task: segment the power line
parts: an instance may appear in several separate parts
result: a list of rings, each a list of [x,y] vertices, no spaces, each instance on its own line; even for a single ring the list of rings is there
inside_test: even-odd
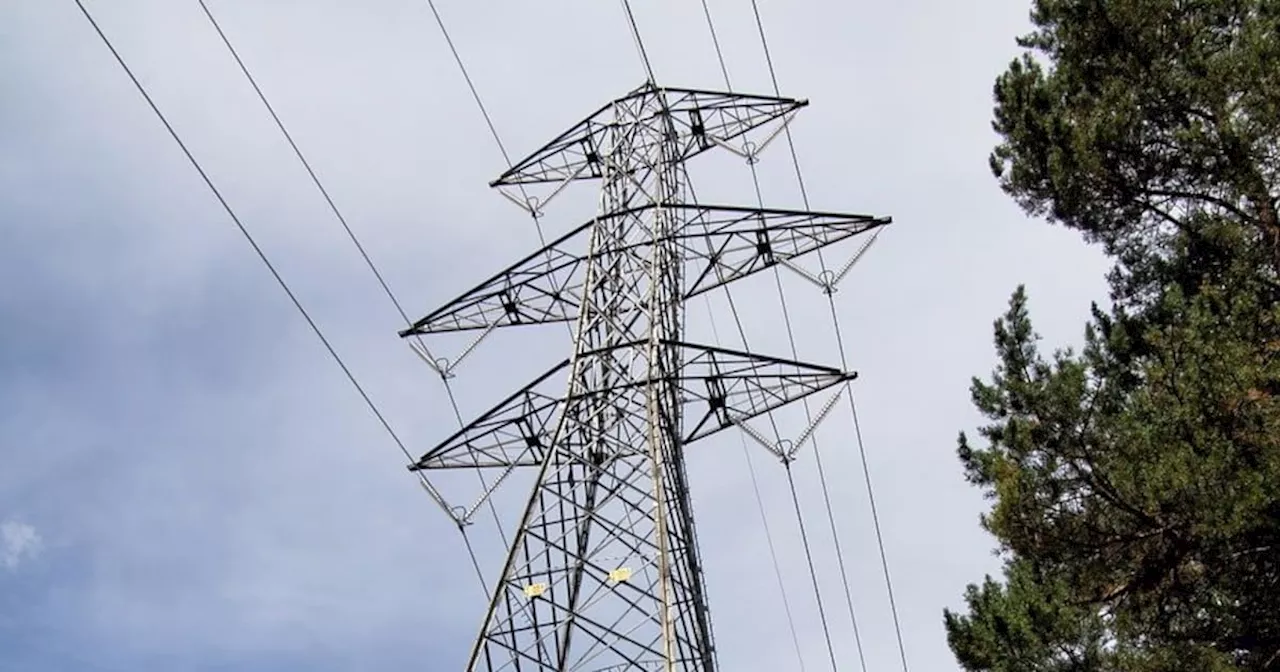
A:
[[[532,159],[493,183],[498,186],[576,176],[573,166],[603,163],[600,210],[587,254],[576,256],[586,280],[565,299],[577,303],[578,330],[566,396],[549,398],[527,386],[480,420],[530,449],[514,461],[504,454],[485,453],[488,464],[499,466],[541,465],[502,571],[501,592],[494,592],[470,661],[532,661],[547,668],[608,667],[599,657],[621,668],[680,664],[713,667],[714,649],[681,446],[724,427],[726,417],[740,423],[771,412],[774,398],[785,403],[837,384],[849,377],[835,369],[679,341],[685,327],[679,317],[687,297],[680,269],[688,244],[671,233],[696,227],[701,215],[674,208],[687,188],[681,149],[697,136],[695,128],[672,130],[669,118],[673,92],[684,104],[729,111],[716,128],[728,133],[766,124],[770,118],[735,116],[756,106],[754,97],[710,91],[670,91],[646,86],[614,102],[615,126],[607,105],[571,128],[599,130],[627,139],[598,155],[560,137]],[[472,296],[489,296],[489,286],[526,287],[533,300],[563,292],[522,261],[446,308],[449,317],[472,311]],[[534,304],[512,291],[473,323],[478,329],[507,324],[503,315],[530,314],[526,324],[559,321],[557,313],[524,313]],[[681,429],[687,401],[723,409],[716,430],[705,424],[687,436]],[[727,214],[702,237],[711,248],[727,244],[715,226],[743,224],[736,214]],[[457,464],[442,452],[422,468],[450,468]],[[486,446],[457,443],[442,450],[485,452]],[[636,234],[646,236],[653,248],[643,252],[630,244]],[[548,639],[558,643],[555,660],[537,648]],[[709,397],[683,395],[705,381]],[[694,205],[702,213],[743,209]],[[755,271],[719,278],[723,285]],[[437,330],[455,330],[448,316]],[[523,619],[520,610],[527,605],[534,618]],[[552,416],[558,404],[566,404],[558,419]],[[633,569],[646,580],[631,581]],[[528,272],[539,280],[524,285]],[[646,576],[655,563],[658,578]],[[760,211],[764,218],[784,211]]]
[[[814,453],[838,560],[848,609],[850,614],[853,634],[862,671],[866,670],[865,656],[852,599],[851,590],[835,523],[825,473],[821,464],[816,436],[813,436]],[[804,528],[799,502],[796,496],[794,483],[789,463],[785,467],[792,492],[809,568],[814,585],[815,595],[833,670],[837,664],[823,605],[815,568]],[[726,89],[733,89],[725,58],[707,0],[702,0],[702,5],[719,66],[725,82]],[[798,358],[789,312],[782,290],[780,274],[775,267],[774,271],[793,357]],[[758,175],[754,162],[749,163],[758,203],[763,208],[763,202]],[[811,410],[806,399],[803,406],[808,422],[813,423]],[[788,133],[790,128],[784,126]],[[724,291],[729,292],[727,285]]]
[[[482,117],[509,170],[514,164],[492,118],[446,25],[433,0],[425,0],[440,31]],[[547,241],[538,211],[523,184],[517,186],[533,222],[540,244],[547,248]],[[481,473],[480,479],[483,489],[483,496],[503,544],[508,545],[508,540],[489,489]],[[463,523],[459,521],[459,529],[474,567],[483,585],[484,579],[471,540]],[[441,371],[442,379],[460,427],[466,427],[448,378],[447,371]],[[574,335],[572,325],[565,323],[565,328],[571,339]],[[528,618],[528,606],[521,606],[520,611]],[[546,256],[549,263],[552,258],[551,249],[546,249]],[[558,274],[551,271],[550,278],[555,282]],[[483,591],[492,599],[486,583]]]
[[[731,88],[730,82],[730,78],[723,53],[710,11],[708,1],[702,0],[702,5],[709,30],[722,74],[726,84],[726,88]]]
[[[781,597],[799,668],[803,672],[805,668],[804,659],[792,610],[766,511],[756,472],[744,434],[738,432],[753,491],[770,555],[770,559],[776,576]],[[748,340],[742,320],[729,285],[725,284],[723,289],[743,350],[750,351]],[[718,344],[721,340],[708,294],[704,295],[708,316],[713,338]],[[767,418],[777,443],[781,443],[781,432],[775,417],[770,413]],[[698,203],[697,193],[686,173],[684,177],[693,203]],[[807,538],[804,546],[808,554]],[[816,576],[812,576],[817,589]]]
[[[859,657],[862,658],[863,654],[859,636],[857,631],[856,616],[854,616],[847,574],[844,564],[842,551],[839,544],[839,538],[836,532],[829,494],[829,490],[821,464],[818,464],[819,472],[824,490],[824,498],[827,508],[828,516],[832,526],[832,531],[836,538],[837,554],[840,562],[842,575],[845,585],[846,599],[849,603],[849,607],[853,623],[855,638],[859,638]],[[634,40],[639,54],[643,63],[650,82],[653,81],[652,67],[640,33],[638,29],[630,3],[626,0],[622,0],[623,8]],[[474,86],[466,72],[465,67],[457,51],[453,46],[452,40],[448,38],[447,31],[431,0],[427,0],[441,29],[446,33],[446,38],[449,42],[455,58],[461,68],[476,101],[490,126],[490,131],[497,137],[496,131],[476,91]],[[722,71],[728,85],[728,72],[719,43],[712,24],[709,10],[704,0],[704,12],[706,12]],[[792,345],[793,356],[795,353],[794,333],[790,323],[789,311],[786,304],[785,296],[779,286],[780,297],[785,316],[788,323],[788,332]],[[785,128],[787,135],[794,165],[797,171],[798,179],[803,179],[799,171],[799,164],[797,155],[795,151],[789,128]],[[801,517],[802,536],[805,536],[806,552],[809,556],[810,571],[815,583],[815,591],[817,588],[817,580],[808,546],[807,537],[803,529],[803,521]],[[730,304],[733,309],[735,320],[738,324],[739,331],[742,332],[742,325],[732,301],[732,295],[726,291]],[[774,87],[777,92],[776,75],[773,70],[771,54],[766,53],[766,57],[769,62],[771,75],[774,81]],[[835,665],[834,652],[831,648],[829,631],[827,633],[828,647],[832,657],[832,664]],[[763,30],[757,7],[756,12],[757,23],[763,34]],[[802,194],[807,205],[808,201],[807,193],[804,193],[804,187],[801,183]],[[819,603],[819,609],[822,613],[820,590],[817,595]],[[822,615],[824,630],[827,630],[825,615]],[[745,333],[742,333],[744,347],[746,343]],[[800,515],[798,500],[796,501],[798,515]],[[757,195],[759,198],[758,178],[757,176]],[[503,149],[504,157],[509,159],[506,155],[505,149]],[[764,46],[768,52],[767,41]],[[500,150],[502,144],[498,139]],[[863,669],[865,669],[865,661],[863,661]],[[777,434],[776,423],[774,429]],[[792,486],[794,496],[794,482]],[[810,409],[806,408],[807,415]],[[755,172],[753,166],[753,178]],[[895,611],[895,623],[896,621],[896,609]],[[777,268],[774,273],[777,274]],[[815,453],[817,448],[815,444]]]
[[[887,557],[867,460],[865,447],[853,392],[851,385],[846,383],[845,387],[858,446],[860,459],[871,512],[884,576],[901,660],[904,672],[908,670],[906,655]],[[830,303],[838,346],[841,351],[842,367],[846,358],[833,298]]]
[[[660,441],[675,441],[676,433],[661,429],[661,423],[670,418],[679,423],[679,409],[655,408],[655,399],[649,396],[645,402],[649,409],[649,435],[636,423],[599,415],[600,409],[580,405],[572,408],[574,415],[562,417],[555,431],[558,437],[562,432],[580,431],[592,437],[591,450],[605,453],[592,453],[587,459],[598,460],[594,455],[627,454],[646,441],[654,441],[655,486],[652,495],[630,483],[637,467],[630,474],[615,474],[615,480],[607,481],[601,494],[596,492],[597,480],[578,481],[572,472],[548,472],[549,458],[541,458],[542,470],[521,522],[521,534],[509,550],[502,585],[509,590],[502,593],[503,601],[496,592],[492,598],[481,635],[471,653],[473,663],[480,657],[512,655],[516,661],[554,632],[559,632],[561,621],[572,626],[580,610],[595,609],[595,594],[603,591],[632,610],[641,610],[630,596],[609,589],[599,576],[592,579],[595,592],[580,603],[578,589],[588,570],[587,563],[601,549],[589,547],[585,536],[579,536],[577,547],[564,546],[562,540],[575,529],[575,522],[586,515],[593,519],[601,515],[596,505],[619,496],[653,498],[658,541],[659,582],[646,585],[630,584],[651,599],[663,601],[663,612],[659,619],[645,618],[635,627],[656,623],[661,628],[664,654],[640,643],[641,639],[624,643],[628,650],[636,646],[636,653],[623,653],[596,635],[596,643],[586,642],[586,655],[594,656],[604,652],[601,643],[632,664],[652,654],[668,661],[669,666],[676,649],[688,645],[708,662],[713,650],[705,606],[700,602],[704,592],[699,585],[702,574],[696,557],[696,542],[692,542],[691,510],[683,484],[683,465],[677,460],[674,472],[659,475],[660,456],[666,454]],[[583,290],[584,304],[578,323],[584,325],[575,342],[575,355],[594,357],[608,370],[599,378],[594,372],[574,368],[575,383],[597,391],[609,391],[615,376],[630,376],[631,358],[613,359],[616,350],[634,345],[609,346],[612,349],[600,350],[600,342],[615,343],[620,331],[630,336],[646,327],[641,322],[622,322],[618,317],[639,294],[636,287],[615,287],[615,279],[643,285],[644,274],[635,269],[617,277],[598,275],[600,269],[614,269],[628,252],[608,248],[598,257],[594,250],[588,255],[587,288]],[[639,189],[644,192],[650,180],[660,186],[680,183],[677,171],[683,170],[683,160],[671,151],[679,139],[662,126],[662,117],[667,113],[666,92],[649,89],[631,95],[641,97],[648,110],[659,107],[656,115],[639,113],[626,133],[641,133],[657,139],[663,146],[660,159],[655,161],[645,152],[622,149],[618,165],[606,176],[606,185],[602,187],[602,216],[641,217],[627,205],[629,196],[620,196],[620,186],[642,169],[649,171]],[[665,305],[660,310],[649,306],[654,320],[670,320],[647,328],[669,330],[669,333],[680,334],[682,326],[677,316],[682,310],[678,274],[665,272],[680,255],[673,248],[655,256],[662,271],[654,274],[663,278],[649,285],[649,291],[657,291],[659,285],[664,293],[657,300]],[[627,514],[628,521],[616,521],[624,526],[611,529],[608,541],[619,546],[616,550],[623,553],[641,553],[636,541],[627,535],[650,541],[655,531],[637,530],[630,519],[630,510],[648,510],[648,506],[627,499],[620,511]],[[551,576],[563,571],[573,576],[565,594],[554,588],[548,596],[548,583],[528,583],[537,576]],[[682,508],[665,521],[664,480],[670,479]],[[543,620],[532,619],[533,633],[526,638],[530,624],[520,623],[518,609],[525,604],[535,605],[534,614],[542,613]],[[512,422],[529,423],[534,421],[534,409],[520,408],[510,411]],[[623,1],[642,59],[648,61],[629,4]],[[683,614],[673,621],[672,589],[691,591],[686,599],[674,600]],[[817,578],[812,566],[812,552],[803,528],[803,516],[796,502],[811,573],[817,587]],[[614,411],[637,407],[641,401],[632,397],[614,400]],[[513,171],[493,184],[510,186],[524,181],[521,173]],[[742,352],[741,356],[756,362],[752,367],[776,362],[766,358]],[[557,665],[563,667],[568,650],[567,630]],[[767,407],[746,408],[746,414],[738,419],[766,413]],[[590,493],[584,501],[567,494],[586,487]],[[672,549],[677,577],[673,579],[667,545],[675,541]],[[662,343],[663,357],[672,348],[701,347]],[[528,597],[541,597],[543,600],[528,602],[513,595],[522,591]],[[606,232],[620,240],[625,235],[625,228]],[[629,612],[626,612],[608,629],[615,632]],[[844,376],[832,372],[829,385],[844,380]],[[587,315],[605,315],[605,319],[588,323]],[[685,632],[674,634],[672,624],[678,621]],[[551,663],[545,652],[539,651],[541,663]],[[621,642],[632,630],[616,632]],[[656,402],[658,408],[674,400],[665,398]],[[568,154],[578,150],[566,147],[555,151]],[[833,649],[823,614],[824,631],[827,631],[829,650]],[[628,388],[626,395],[641,395],[635,388]],[[535,436],[529,446],[545,445]],[[563,429],[565,421],[580,429]],[[559,526],[550,538],[548,526]],[[665,197],[651,202],[662,207]],[[651,369],[659,359],[648,359]],[[626,581],[626,578],[614,579],[611,572],[610,581]],[[676,247],[665,240],[666,249]],[[542,629],[550,629],[546,635],[539,635]],[[735,309],[735,320],[742,327]],[[594,572],[601,569],[596,566],[589,569]],[[448,468],[442,461],[438,468]],[[702,92],[705,95],[727,95]],[[793,499],[797,499],[793,483]]]
[[[621,0],[624,11],[630,27],[631,34],[647,75],[647,80],[650,84],[655,83],[654,74],[650,60],[646,50],[629,0]]]
[[[413,324],[408,315],[358,238],[326,188],[292,136],[245,63],[214,16],[204,0],[198,0],[199,5],[247,80],[250,84],[298,159],[307,172],[312,182],[323,197],[332,212],[394,306],[406,323]]]
[[[406,324],[412,327],[412,320],[376,265],[306,157],[243,59],[204,0],[198,0],[200,7],[273,120],[332,212],[380,285],[384,292]],[[455,395],[446,375],[442,371],[441,376],[447,396],[459,423],[463,423]],[[459,529],[470,553],[472,545],[463,525],[459,522]],[[488,492],[489,486],[483,473],[476,470],[483,491]],[[489,503],[501,537],[506,541],[497,513]],[[416,340],[430,357],[430,352],[420,336]],[[481,575],[482,588],[487,594],[487,588]],[[419,474],[420,480],[426,485],[425,475]]]
[[[335,216],[406,324],[412,327],[412,321],[330,195],[245,63],[212,13],[204,0],[198,0],[205,14],[268,112]],[[507,159],[507,152],[495,127],[458,53],[433,4],[427,0],[436,19],[489,128],[503,156]],[[460,426],[465,426],[456,396],[445,371],[440,371],[441,380],[453,412]],[[484,592],[489,592],[475,556],[470,538],[462,521],[455,521],[476,569]],[[500,539],[506,544],[507,538],[494,504],[490,499],[487,506],[493,517]],[[478,469],[476,473],[483,492],[489,492],[490,486],[482,472]],[[430,352],[419,335],[416,340],[430,357]],[[419,473],[419,477],[425,484],[425,476]]]
[[[480,113],[508,169],[512,168],[514,164],[492,118],[446,25],[433,0],[425,1],[444,39]],[[523,183],[517,185],[526,207],[533,221],[540,244],[545,248],[547,241],[540,217],[540,213],[531,205],[532,201]],[[505,543],[505,535],[491,500],[489,506],[499,527],[499,531]],[[573,337],[573,326],[566,322],[565,328],[571,340]],[[551,250],[546,250],[546,257],[549,261],[552,257]],[[555,279],[558,275],[553,272],[550,278]],[[446,388],[449,385],[445,377]],[[462,423],[460,414],[458,422]]]
[[[844,568],[844,563],[840,550],[839,537],[836,531],[827,482],[822,468],[817,434],[810,436],[821,487],[832,532],[853,627],[853,633],[864,672],[866,670],[860,635],[853,609],[850,588]],[[785,466],[795,505],[803,542],[814,584],[815,593],[834,672],[837,668],[834,650],[829,633],[812,557],[810,553],[808,540],[800,514],[800,506],[789,461]],[[775,265],[773,272],[781,303],[783,317],[793,358],[798,360],[798,351],[794,337],[790,313],[782,288],[780,272]],[[807,398],[803,404],[807,423],[812,427],[814,422]],[[759,187],[757,179],[756,188],[759,197]],[[756,172],[753,166],[752,174],[755,178]]]
[[[813,455],[824,503],[827,518],[832,537],[846,603],[851,619],[851,625],[861,668],[865,672],[866,668],[865,655],[852,597],[852,592],[839,533],[835,520],[829,485],[822,459],[818,436],[814,434],[809,437],[813,447]],[[799,359],[798,350],[791,318],[791,314],[783,287],[780,269],[774,265],[773,274],[782,310],[783,318],[791,353],[794,359]],[[754,164],[751,164],[751,173],[758,202],[763,206],[763,200],[758,173]],[[802,403],[807,422],[813,427],[814,421],[807,398]],[[848,370],[848,363],[842,358],[842,370]],[[851,385],[845,384],[846,390],[851,393]],[[788,479],[791,479],[790,467],[788,463]]]
[[[833,539],[847,607],[851,621],[852,631],[861,668],[865,672],[866,668],[865,655],[852,597],[852,593],[834,514],[817,436],[812,437],[814,454],[829,525]],[[732,87],[725,59],[708,5],[707,0],[702,1],[704,13],[726,87]],[[773,270],[793,358],[799,358],[788,307],[782,287],[780,271],[775,266]],[[833,668],[837,666],[825,618],[825,613],[811,556],[809,566],[814,581],[815,595],[823,624]],[[758,173],[754,162],[748,162],[758,203],[763,208],[763,200]],[[807,398],[802,403],[808,423],[813,425],[813,416]],[[790,468],[787,464],[788,480],[792,480]],[[796,506],[799,513],[799,503],[797,499]],[[800,524],[803,532],[803,520]]]
[[[817,604],[826,644],[832,665],[833,672],[837,672],[835,652],[823,605],[816,571],[795,483],[789,461],[784,465],[805,555],[813,584],[814,591],[817,598]]]
[[[799,668],[803,672],[805,668],[802,650],[781,567],[774,542],[756,472],[744,434],[738,432],[760,517],[781,597]],[[730,287],[726,284],[723,289],[743,350],[750,351],[747,334]],[[708,316],[713,338],[717,344],[721,340],[708,294],[703,296],[708,310]],[[766,414],[777,444],[781,442],[781,432],[773,413]],[[696,190],[686,172],[683,176],[690,194],[691,201],[696,204],[698,200]],[[812,575],[812,563],[809,564],[816,592],[818,587],[816,575]],[[809,547],[806,536],[804,542],[805,552],[809,555]],[[819,592],[818,597],[821,612],[821,598]],[[823,615],[824,632],[826,621]],[[803,521],[799,522],[803,532]],[[833,656],[831,664],[835,664]]]
[[[474,100],[482,115],[495,142],[508,166],[513,163],[491,117],[479,94],[477,89],[435,5],[434,0],[425,0],[457,64]]]
[[[784,465],[794,501],[797,518],[812,580],[818,609],[830,657],[833,672],[839,670],[827,620],[816,571],[802,517],[800,506],[789,460]],[[780,301],[784,324],[788,338],[792,359],[799,360],[790,311],[783,292],[779,267],[775,265],[772,270]],[[839,549],[839,539],[835,532],[834,520],[825,475],[821,468],[818,438],[816,434],[810,437],[815,458],[818,462],[820,482],[827,508],[827,512],[831,525],[841,569],[843,570],[843,561]],[[861,659],[862,654],[861,641],[852,607],[852,601],[847,578],[842,570],[842,578],[853,624],[853,631]],[[749,164],[758,206],[764,208],[758,173],[754,162]],[[801,403],[809,427],[815,424],[807,397]]]
[[[858,418],[852,385],[846,382],[845,388],[855,429],[855,433],[879,552],[903,671],[908,672],[908,665],[900,621],[876,503],[863,439]],[[776,73],[757,0],[752,0],[752,8],[775,95],[781,95]],[[784,130],[798,184],[805,207],[809,208],[809,200],[792,134],[788,125]],[[847,355],[840,328],[838,314],[833,293],[828,292],[827,296],[840,355],[842,367],[847,369]],[[820,249],[817,255],[825,273],[826,267]]]
[[[760,13],[757,0],[751,0],[753,13],[757,27],[775,95],[781,95],[777,77],[772,57],[765,34],[763,23]],[[802,175],[793,137],[788,125],[784,129],[802,198],[805,207],[809,208],[809,199]],[[822,251],[818,251],[819,257]]]
[[[797,659],[800,672],[805,670],[803,655],[793,614],[787,592],[771,529],[769,523],[757,475],[746,438],[742,432],[737,432],[752,485],[755,498],[771,560],[781,596],[785,614]],[[709,296],[704,296],[710,325],[714,341],[720,343],[720,338]],[[746,349],[744,336],[744,350]]]
[[[367,405],[407,458],[412,461],[412,456],[369,396],[346,365],[315,322],[278,272],[226,200],[155,103],[81,1],[75,0],[82,12],[134,84],[139,92],[157,116],[210,189],[264,264],[268,269],[335,361],[364,400]],[[260,88],[216,21],[203,0],[199,0],[201,6],[263,103],[302,164],[340,222],[365,261],[400,314],[408,322],[409,318],[379,271],[363,247],[312,168]],[[456,60],[495,140],[510,165],[510,160],[493,124],[457,52],[433,3],[427,0]],[[653,78],[651,67],[632,13],[629,2],[623,0],[637,45],[651,82]],[[816,575],[813,570],[813,562],[804,528],[793,480],[791,486],[801,527],[801,533],[804,540],[806,554],[809,558],[810,570],[815,582],[815,591],[817,587]],[[792,345],[793,355],[795,349],[794,338],[791,332],[790,317],[783,297],[783,309],[788,325],[788,331],[793,340]],[[445,384],[455,411],[461,420],[451,388],[446,379]],[[882,559],[885,563],[886,581],[888,581],[888,568],[884,556],[883,542],[881,540],[881,551]],[[792,146],[792,153],[795,163],[798,177],[800,177],[798,160],[795,160],[794,144]],[[721,54],[721,66],[728,81],[728,73]],[[719,54],[719,44],[713,33],[713,39],[717,42],[716,47]],[[855,428],[857,425],[856,408],[854,414]],[[830,636],[827,632],[829,650],[831,647]],[[538,222],[537,213],[533,213],[536,225]],[[822,610],[821,598],[819,594],[819,609]],[[824,631],[826,628],[825,614],[823,615]],[[880,536],[878,520],[877,521],[877,536]],[[901,649],[901,634],[899,628],[899,644]],[[841,344],[842,360],[844,359],[843,346]],[[789,142],[791,141],[789,128],[787,132]],[[759,186],[757,181],[757,195],[759,198]],[[837,322],[837,338],[839,338],[838,320]],[[861,448],[861,435],[859,430],[859,443]],[[863,462],[866,473],[865,452]],[[834,666],[834,651],[832,650],[832,661]],[[539,234],[542,238],[542,232],[539,224]],[[896,607],[894,617],[897,625]],[[832,306],[834,320],[835,318],[833,301]],[[763,41],[763,30],[761,26],[761,36]],[[867,474],[869,488],[871,482]],[[760,16],[757,9],[757,22]],[[789,469],[787,478],[791,479]],[[872,502],[874,516],[874,498]],[[741,331],[741,323],[739,319],[739,328]],[[889,599],[893,599],[891,591]],[[737,320],[736,307],[734,311]],[[437,497],[437,502],[443,504]],[[775,91],[777,86],[775,77]],[[905,652],[903,661],[905,666]],[[770,68],[772,75],[772,62]],[[745,346],[745,334],[743,337]],[[473,564],[475,559],[473,554]]]
[[[482,117],[508,169],[514,164],[497,128],[452,37],[449,30],[433,0],[425,0],[428,7]],[[508,545],[508,539],[490,493],[490,488],[483,477],[481,470],[477,469],[488,509],[504,546]],[[538,210],[533,205],[524,184],[519,184],[518,189],[525,203],[534,225],[540,243],[545,249],[547,241]],[[468,553],[479,577],[486,595],[491,597],[465,525],[459,521],[459,529]],[[441,371],[441,377],[459,426],[465,429],[465,422],[462,416],[446,371]],[[574,328],[566,322],[565,329],[572,340]],[[548,249],[546,254],[548,261],[553,257]],[[555,280],[557,274],[553,272],[550,277]]]
[[[433,0],[425,0],[463,78],[479,111],[483,118],[494,141],[500,152],[507,167],[511,168],[514,164],[490,114],[458,50],[446,25]],[[529,212],[533,220],[541,245],[546,246],[546,239],[538,212],[530,206]],[[518,188],[527,206],[531,202],[524,185],[520,184]]]
[[[798,523],[801,529],[802,540],[814,589],[815,598],[833,672],[838,668],[824,606],[820,587],[801,513],[800,505],[797,498],[795,505]],[[725,285],[723,289],[743,345],[743,350],[750,351],[748,341],[742,321],[729,286]],[[781,443],[782,435],[775,418],[771,412],[767,417],[777,442]],[[807,398],[801,400],[808,422],[812,425],[812,415],[809,408]],[[789,314],[784,300],[782,305],[784,320],[787,325],[789,336],[791,331]],[[793,360],[798,358],[792,337],[792,348]],[[790,464],[784,464],[790,481],[791,479]],[[759,500],[760,494],[757,488],[756,495]],[[811,439],[815,442],[816,453],[816,436]],[[754,166],[751,174],[755,175]],[[757,196],[759,201],[759,192],[757,188]],[[777,270],[775,266],[774,271],[776,276]],[[777,560],[775,555],[774,559],[775,565]]]
[[[261,261],[298,311],[378,421],[408,460],[413,459],[405,444],[394,430],[368,394],[267,256],[221,192],[154,101],[81,0],[74,0],[82,13],[153,112],[165,128]],[[424,484],[438,505],[447,510],[447,506],[424,479]]]
[[[425,0],[440,31],[482,117],[508,169],[515,166],[488,109],[479,93],[478,89],[446,25],[433,0]],[[539,213],[531,207],[528,211],[534,224],[541,245],[545,247],[547,244]],[[523,183],[518,188],[527,205],[531,200]],[[572,338],[572,326],[566,323],[566,329]],[[455,413],[458,405],[454,401]],[[447,376],[444,382],[448,388]],[[459,413],[459,423],[463,422]],[[556,274],[552,273],[551,278],[555,278]],[[550,260],[550,250],[547,254]]]

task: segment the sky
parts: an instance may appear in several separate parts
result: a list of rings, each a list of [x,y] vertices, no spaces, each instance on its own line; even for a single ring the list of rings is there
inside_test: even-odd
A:
[[[401,456],[70,0],[4,0],[0,10],[0,408],[0,670],[461,670],[485,606],[484,592],[458,530],[419,488]],[[969,380],[992,369],[991,325],[1018,284],[1027,284],[1037,329],[1051,348],[1078,344],[1091,301],[1104,301],[1106,260],[1069,231],[1026,217],[989,173],[991,87],[1027,26],[1027,0],[859,2],[761,0],[760,11],[782,94],[811,100],[791,126],[808,196],[815,209],[889,215],[895,220],[835,293],[864,439],[909,664],[913,670],[957,670],[945,643],[941,610],[961,606],[964,586],[1000,569],[993,542],[977,525],[986,503],[964,480],[954,453],[956,434],[981,423],[968,400]],[[411,317],[421,316],[538,246],[530,217],[485,186],[507,167],[424,1],[210,0],[211,8]],[[400,319],[194,1],[100,0],[86,4],[413,454],[423,453],[458,427],[442,383],[397,336]],[[831,670],[783,468],[758,446],[748,448],[762,494],[757,504],[742,438],[727,431],[689,449],[690,478],[721,666],[735,670]],[[645,77],[620,5],[606,2],[468,3],[439,0],[436,4],[512,158],[520,158]],[[816,431],[869,670],[901,669],[851,420],[837,411]],[[451,383],[464,417],[480,413],[566,355],[565,330],[495,333],[461,364]],[[724,86],[700,2],[632,1],[658,83],[711,89]],[[840,672],[860,667],[810,449],[794,466]],[[768,95],[773,89],[749,2],[710,1],[734,90]],[[824,296],[797,275],[781,275],[800,358],[833,365],[840,360]],[[774,278],[766,272],[733,288],[753,351],[790,355]],[[754,206],[750,170],[722,151],[689,163],[701,200]],[[766,205],[799,208],[803,202],[784,143],[766,150],[759,167]],[[543,225],[550,236],[591,218],[596,194],[585,182],[547,206]],[[690,338],[738,347],[724,300],[690,305]],[[479,521],[471,534],[488,583],[502,558],[491,524]],[[509,517],[529,483],[514,477],[494,504]],[[778,574],[799,635],[799,661],[785,616]],[[441,483],[470,502],[476,482]],[[797,436],[805,427],[792,408],[782,432]],[[760,507],[776,546],[779,572],[770,559]]]

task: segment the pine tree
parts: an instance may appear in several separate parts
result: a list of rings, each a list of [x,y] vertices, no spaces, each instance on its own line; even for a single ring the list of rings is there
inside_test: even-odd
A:
[[[1005,191],[1028,211],[1079,230],[1125,262],[1142,261],[1166,248],[1175,236],[1198,237],[1198,222],[1224,219],[1245,224],[1274,267],[1280,265],[1280,225],[1277,221],[1276,186],[1280,169],[1280,0],[1034,0],[1031,17],[1036,30],[1017,41],[1025,51],[996,82],[993,126],[1003,139],[989,160]]]
[[[945,614],[949,644],[968,670],[1280,670],[1280,234],[1276,214],[1280,159],[1280,0],[1037,0],[1032,16],[1037,31],[1019,41],[1028,51],[996,81],[995,128],[1003,137],[990,162],[1004,189],[1029,212],[1078,230],[1114,255],[1112,310],[1094,309],[1082,352],[1041,353],[1021,287],[994,329],[999,364],[989,381],[973,380],[973,402],[990,422],[980,430],[983,446],[960,437],[959,454],[967,477],[994,501],[981,524],[995,535],[1007,560],[1004,581],[969,587],[966,614]]]

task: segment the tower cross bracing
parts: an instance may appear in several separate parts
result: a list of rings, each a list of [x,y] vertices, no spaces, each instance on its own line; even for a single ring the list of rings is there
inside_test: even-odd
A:
[[[482,468],[498,471],[498,483],[515,469],[533,469],[537,474],[467,664],[467,671],[715,671],[716,654],[683,454],[689,443],[856,377],[851,371],[685,341],[682,303],[690,298],[890,223],[888,217],[702,204],[691,201],[685,161],[710,149],[727,148],[753,158],[807,102],[779,97],[659,87],[650,82],[604,106],[502,174],[491,186],[506,189],[548,184],[553,195],[575,180],[600,181],[599,211],[595,217],[414,323],[402,336],[473,331],[481,337],[494,329],[557,322],[572,324],[574,339],[571,356],[424,454],[410,469]],[[737,149],[748,132],[758,130],[766,139]],[[543,387],[562,376],[563,393],[548,394]]]

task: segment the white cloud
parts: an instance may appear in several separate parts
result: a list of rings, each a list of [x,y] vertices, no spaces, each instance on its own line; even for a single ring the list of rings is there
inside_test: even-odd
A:
[[[0,564],[9,570],[13,570],[25,559],[32,559],[39,555],[43,546],[43,540],[35,528],[28,524],[11,519],[0,523]]]

